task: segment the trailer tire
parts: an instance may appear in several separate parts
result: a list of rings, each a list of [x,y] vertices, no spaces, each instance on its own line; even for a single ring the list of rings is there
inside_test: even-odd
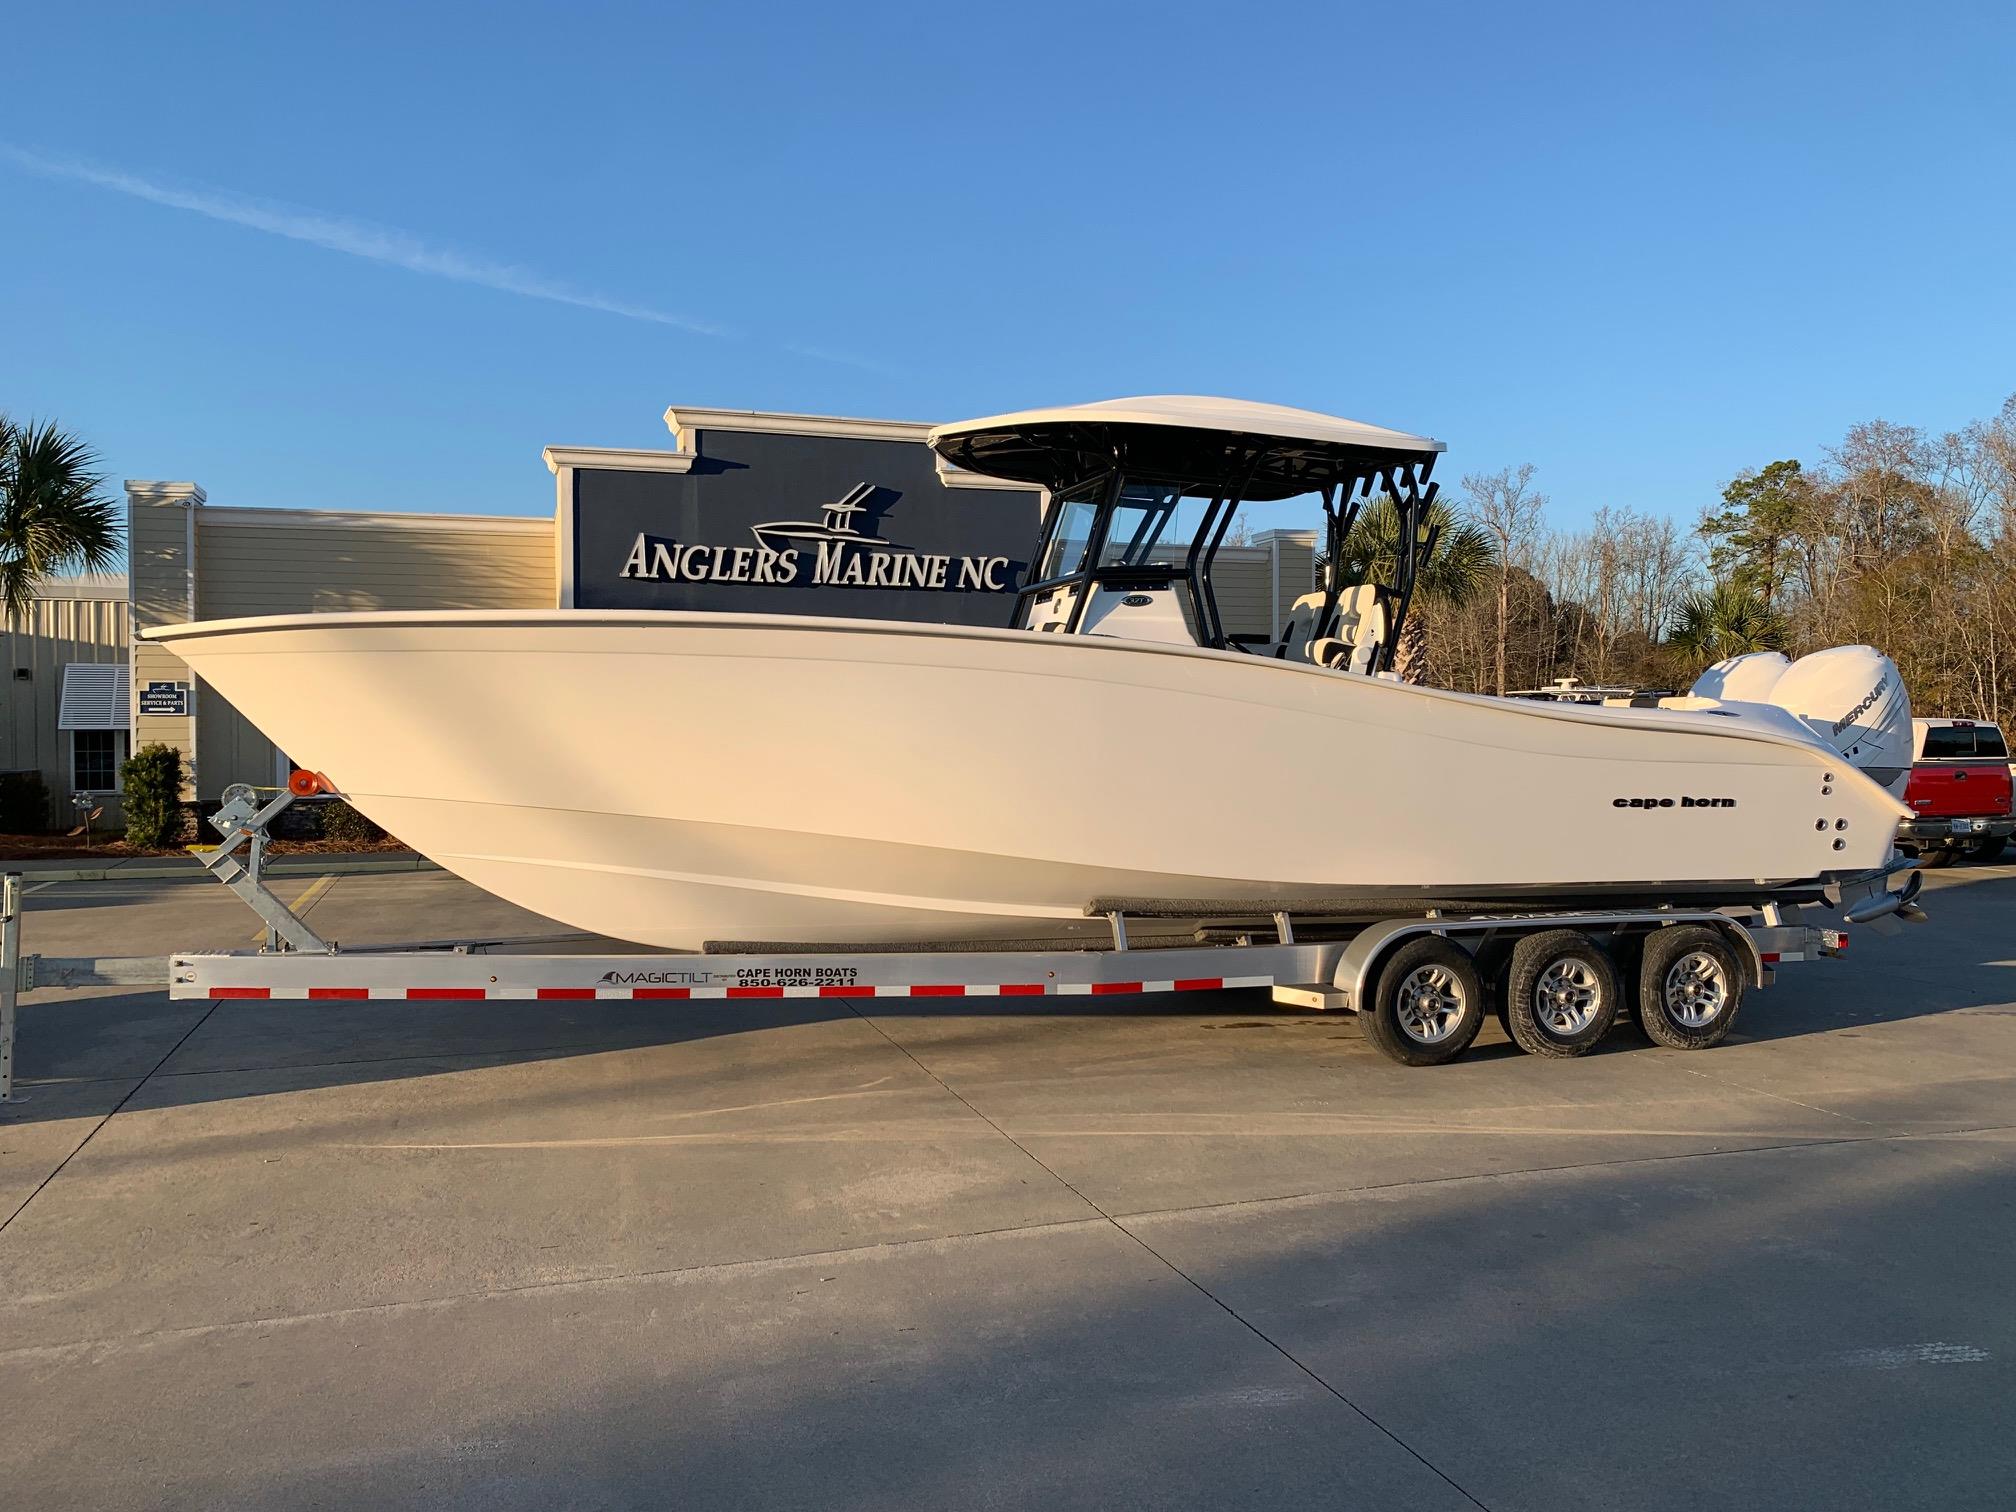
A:
[[[1407,1066],[1427,1066],[1450,1062],[1467,1050],[1482,1026],[1486,997],[1473,960],[1462,948],[1446,938],[1424,936],[1399,945],[1379,971],[1371,1009],[1360,1014],[1365,1035],[1385,1056]]]
[[[1507,1033],[1524,1053],[1551,1058],[1570,1058],[1589,1052],[1611,1031],[1620,1008],[1622,992],[1617,970],[1607,951],[1590,935],[1573,929],[1558,929],[1524,937],[1515,945],[1504,981],[1503,1007]]]
[[[1644,943],[1639,976],[1638,1019],[1647,1036],[1663,1047],[1688,1050],[1708,1048],[1722,1041],[1733,1027],[1747,984],[1747,969],[1725,932],[1706,925],[1673,925],[1653,931]]]

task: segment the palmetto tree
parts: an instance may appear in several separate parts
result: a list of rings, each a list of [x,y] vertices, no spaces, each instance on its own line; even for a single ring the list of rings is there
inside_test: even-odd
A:
[[[1786,639],[1785,623],[1748,581],[1734,577],[1717,582],[1683,601],[1667,643],[1690,658],[1697,668],[1740,654],[1782,648]]]
[[[98,491],[104,480],[96,457],[82,441],[48,421],[19,424],[0,414],[0,607],[10,621],[19,623],[29,611],[39,582],[71,567],[93,572],[110,570],[118,560],[121,532],[116,505]]]
[[[1457,609],[1473,601],[1490,586],[1498,570],[1498,550],[1488,534],[1477,525],[1456,515],[1448,506],[1437,501],[1428,508],[1422,524],[1434,533],[1433,551],[1419,559],[1412,608],[1417,612],[1424,604]],[[1348,582],[1375,581],[1392,587],[1396,581],[1403,535],[1402,515],[1391,497],[1383,495],[1363,507],[1343,543],[1342,581]],[[1427,629],[1420,613],[1410,612],[1402,628],[1393,667],[1403,681],[1420,682],[1427,676]]]

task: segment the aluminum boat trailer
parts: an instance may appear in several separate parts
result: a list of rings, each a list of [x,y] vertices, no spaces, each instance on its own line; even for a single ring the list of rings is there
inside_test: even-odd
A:
[[[234,790],[213,820],[223,841],[204,863],[268,925],[268,946],[255,952],[185,953],[159,958],[59,959],[23,954],[19,876],[6,877],[0,957],[0,1098],[10,1082],[15,993],[41,986],[165,985],[174,1000],[408,1001],[654,1001],[1092,997],[1266,989],[1282,1006],[1354,1014],[1379,1050],[1406,1065],[1433,1065],[1461,1056],[1491,1012],[1525,1052],[1560,1058],[1591,1050],[1623,1014],[1633,1015],[1655,1042],[1674,1048],[1705,1048],[1725,1038],[1747,991],[1771,985],[1778,966],[1844,954],[1846,931],[1799,921],[1799,908],[1769,902],[1725,909],[1650,908],[1512,911],[1421,910],[1363,922],[1219,899],[1226,916],[1179,944],[1144,932],[1197,904],[1094,900],[1086,914],[1104,920],[1110,944],[984,949],[965,944],[864,950],[792,948],[675,954],[587,953],[592,936],[450,941],[346,949],[322,938],[267,887],[261,875],[267,827],[294,795],[263,802],[249,789]],[[1850,922],[1894,929],[1893,918],[1917,919],[1918,874],[1901,857],[1896,867],[1837,883],[1828,896]],[[563,942],[575,950],[548,954],[527,948]],[[1890,874],[1909,871],[1902,887],[1891,889]]]
[[[1298,942],[1291,916],[1282,915],[1275,938],[1240,944],[1059,949],[839,951],[674,955],[519,953],[521,941],[463,942],[430,949],[193,953],[169,958],[169,995],[184,1000],[410,1001],[736,1001],[777,999],[1081,998],[1267,989],[1279,1005],[1356,1014],[1379,1049],[1405,1064],[1426,1065],[1452,1059],[1468,1047],[1487,1012],[1498,1011],[1525,1050],[1567,1056],[1593,1048],[1631,999],[1616,968],[1655,953],[1667,976],[1652,1014],[1634,1004],[1653,1037],[1679,1048],[1702,1048],[1723,1039],[1747,990],[1769,985],[1782,964],[1842,955],[1848,943],[1845,931],[1702,911],[1573,913],[1426,915],[1381,920],[1345,940]],[[1519,973],[1531,978],[1529,1023],[1496,1004]],[[1114,915],[1115,936],[1125,937],[1126,919]]]

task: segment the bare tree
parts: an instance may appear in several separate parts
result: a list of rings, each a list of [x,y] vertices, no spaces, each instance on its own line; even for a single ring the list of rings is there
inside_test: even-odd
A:
[[[1485,693],[1570,672],[1587,680],[1649,686],[1692,674],[1688,643],[1696,656],[1781,638],[1792,655],[1858,641],[1879,647],[1898,662],[1915,706],[1926,714],[2006,720],[2016,716],[2016,396],[1990,417],[1943,435],[1878,420],[1854,426],[1816,468],[1786,458],[1738,477],[1694,532],[1622,505],[1602,508],[1583,531],[1547,532],[1530,465],[1465,477],[1466,511],[1496,549],[1489,590],[1474,603],[1426,605],[1421,623],[1437,675],[1446,685]],[[1730,591],[1746,585],[1773,618],[1772,634],[1740,632],[1743,614],[1708,613],[1717,584]],[[1674,630],[1687,624],[1715,630],[1714,644]]]
[[[1507,692],[1506,670],[1514,570],[1527,569],[1547,498],[1530,486],[1535,467],[1528,463],[1489,474],[1466,474],[1461,483],[1474,518],[1497,545],[1498,566],[1493,673],[1496,693]]]
[[[1643,653],[1658,642],[1685,597],[1699,586],[1696,551],[1670,519],[1641,514],[1627,507],[1601,506],[1586,531],[1550,535],[1535,551],[1536,572],[1556,598],[1562,622],[1557,632],[1571,671],[1585,680],[1609,682],[1621,675],[1640,680],[1657,676]],[[1637,651],[1620,662],[1619,646],[1627,641]]]

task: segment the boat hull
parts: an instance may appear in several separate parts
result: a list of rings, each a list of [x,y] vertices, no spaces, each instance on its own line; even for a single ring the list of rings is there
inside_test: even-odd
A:
[[[1883,864],[1902,808],[1818,745],[1734,716],[1540,705],[1446,693],[1233,654],[1104,639],[862,621],[691,613],[495,612],[325,614],[201,624],[152,631],[299,763],[325,773],[361,811],[453,872],[535,913],[618,939],[677,949],[729,942],[888,943],[1103,933],[1085,910],[1096,899],[1312,900],[1582,896],[1610,891],[1679,898],[1800,882]]]

